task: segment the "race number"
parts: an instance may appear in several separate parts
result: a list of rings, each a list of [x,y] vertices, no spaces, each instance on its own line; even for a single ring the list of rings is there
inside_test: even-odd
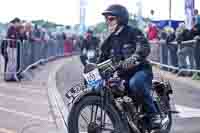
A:
[[[89,72],[90,73],[83,74],[84,77],[88,84],[89,85],[92,87],[96,87],[101,81],[102,79],[100,74],[98,70],[99,69],[95,69]]]

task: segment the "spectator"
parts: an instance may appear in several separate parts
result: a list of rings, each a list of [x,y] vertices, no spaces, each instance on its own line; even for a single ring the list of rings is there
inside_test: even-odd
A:
[[[46,29],[45,28],[41,28],[41,39],[42,41],[47,42],[50,38]]]
[[[96,49],[99,48],[99,39],[95,37],[94,38],[93,31],[89,30],[85,33],[85,34],[83,42],[82,50],[84,48],[86,48],[86,50],[92,49]]]
[[[180,37],[180,36],[186,28],[185,23],[180,23],[177,29],[176,30],[176,34],[175,32],[176,38]]]
[[[33,33],[34,37],[39,38],[41,38],[41,31],[38,26],[37,23],[34,27]]]
[[[174,41],[175,41],[176,36],[175,35],[175,31],[172,29],[168,31],[167,36],[167,42],[166,40],[168,48],[167,51],[168,49],[168,60],[169,58],[168,63],[169,65],[174,67],[178,67],[178,59],[177,52],[178,46],[170,43]],[[178,71],[179,70],[173,69],[168,69],[173,73],[177,73]]]
[[[43,38],[45,42],[48,42],[50,40],[50,36],[48,32],[46,30],[44,33],[44,38]]]
[[[7,80],[11,80],[15,81],[18,80],[18,73],[17,73],[19,69],[20,65],[19,54],[19,50],[20,50],[17,44],[18,44],[18,40],[20,39],[20,34],[21,20],[18,18],[14,18],[10,23],[7,33],[6,37],[7,39],[2,42],[1,49],[2,54],[5,60],[5,63],[4,72],[8,72],[11,73],[4,77],[6,81]],[[7,47],[11,48],[11,50],[7,50]]]
[[[199,53],[200,49],[200,23],[196,23],[198,24],[195,24],[192,30],[192,31],[194,35],[194,39],[197,40],[196,44],[194,48],[194,58],[197,71],[198,70],[200,70],[200,51]],[[200,73],[195,73],[192,78],[192,79],[196,80],[200,80]]]
[[[43,41],[42,40],[42,32],[38,25],[35,25],[33,31],[33,35],[32,33],[34,41],[39,42]]]
[[[170,34],[174,32],[173,28],[168,26],[166,27],[161,31],[160,36],[161,43],[160,44],[160,63],[165,65],[169,65],[168,58],[169,60],[168,51],[168,47],[167,42],[168,44]],[[165,67],[161,67],[161,69],[166,70],[168,71],[169,69]]]
[[[15,48],[16,48],[16,40],[18,39],[19,35],[18,26],[19,28],[21,20],[18,18],[16,18],[11,21],[8,29],[6,38],[8,39],[12,39],[10,42],[10,47]]]
[[[64,43],[64,52],[67,53],[72,53],[72,44],[73,46],[72,39],[70,37],[65,34],[63,35]]]
[[[85,62],[87,58],[86,55],[88,50],[95,50],[96,52],[97,53],[98,53],[97,49],[99,48],[99,42],[100,42],[98,38],[97,40],[97,38],[93,36],[93,31],[89,30],[85,33],[84,39],[82,43],[81,50],[81,55],[80,57],[81,61],[83,64],[84,65],[87,63]]]
[[[27,39],[27,40],[32,41],[34,41],[33,32],[33,28],[32,23],[28,22],[26,22],[25,25],[25,32]]]
[[[155,24],[150,23],[148,28],[147,35],[148,40],[153,40],[158,38],[158,30]]]
[[[82,44],[83,40],[83,36],[79,35],[76,37],[75,44],[79,49],[80,50],[82,46],[83,42]]]
[[[193,40],[193,35],[192,31],[185,28],[185,29],[181,30],[183,31],[179,33],[177,37],[177,41],[179,42],[178,50],[177,55],[178,53],[178,64],[180,69],[178,73],[178,76],[191,76],[192,73],[188,72],[188,73],[181,70],[182,69],[188,69],[186,68],[192,69],[194,65],[194,59],[193,61],[194,53],[194,49],[191,44],[191,46],[182,45],[181,42],[184,41]],[[189,60],[189,64],[187,64],[186,60],[187,58],[187,56]]]
[[[195,9],[194,12],[194,25],[200,24],[200,16],[197,9]]]
[[[24,25],[21,25],[17,28],[19,28],[19,39],[22,43],[24,40],[27,40],[27,38]]]

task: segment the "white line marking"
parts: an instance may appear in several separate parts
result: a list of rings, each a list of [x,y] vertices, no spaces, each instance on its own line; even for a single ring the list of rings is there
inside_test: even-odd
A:
[[[6,94],[0,93],[0,97],[8,98],[13,100],[14,98],[15,101],[19,101],[32,104],[36,104],[49,105],[48,102],[40,102],[42,101],[38,102],[25,98],[21,98],[14,96],[10,96]]]
[[[52,118],[48,119],[49,118],[44,118],[40,116],[33,115],[28,113],[23,112],[19,112],[15,110],[9,109],[2,107],[0,107],[0,111],[2,111],[15,114],[20,116],[32,118],[30,119],[36,119],[41,121],[52,122],[50,123],[54,122]]]
[[[29,82],[27,81],[28,82],[24,81],[26,82],[21,81],[23,82],[19,83],[13,82],[15,83],[11,82],[2,82],[0,85],[1,86],[3,87],[4,86],[20,87],[27,88],[31,87],[35,89],[45,88],[46,86],[46,84],[38,82],[34,82],[34,81]]]
[[[10,89],[14,90],[12,89],[19,91],[26,91],[26,93],[33,93],[45,95],[48,93],[46,91],[38,90],[34,90],[31,88],[15,87],[5,86],[0,86],[2,90],[3,87],[3,89],[7,89],[12,90]]]
[[[193,108],[180,105],[175,105],[176,110],[179,112],[178,115],[179,117],[183,118],[187,118],[200,117],[200,109],[196,108]]]

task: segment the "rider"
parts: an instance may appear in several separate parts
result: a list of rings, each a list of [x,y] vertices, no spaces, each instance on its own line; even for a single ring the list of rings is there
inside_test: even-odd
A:
[[[89,29],[88,30],[85,34],[84,39],[81,46],[81,54],[80,58],[82,63],[83,63],[84,66],[86,63],[87,56],[86,55],[88,50],[95,50],[97,52],[98,47],[99,49],[99,39],[97,37],[93,36],[93,31]]]
[[[109,33],[110,33],[103,43],[101,47],[101,52],[99,60],[99,63],[108,59],[114,57],[116,62],[120,64],[118,68],[119,76],[127,80],[129,85],[128,90],[130,94],[137,94],[143,97],[143,103],[147,106],[147,111],[152,128],[156,128],[160,127],[161,119],[157,109],[153,101],[153,99],[150,93],[150,89],[152,88],[152,81],[153,77],[152,68],[150,64],[146,59],[150,52],[150,46],[147,41],[142,32],[138,29],[128,26],[129,14],[126,8],[121,5],[115,4],[108,7],[102,14],[105,18]]]

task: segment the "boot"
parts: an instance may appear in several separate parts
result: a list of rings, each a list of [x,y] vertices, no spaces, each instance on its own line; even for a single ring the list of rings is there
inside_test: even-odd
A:
[[[151,129],[160,129],[161,128],[161,124],[162,120],[160,114],[154,114],[150,116],[150,125]]]

